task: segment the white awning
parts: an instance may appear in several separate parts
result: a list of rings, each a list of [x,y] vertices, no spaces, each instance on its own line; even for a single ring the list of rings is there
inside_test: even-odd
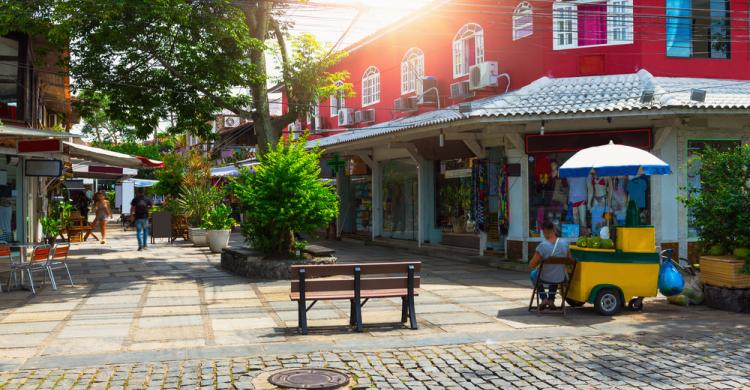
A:
[[[86,161],[74,160],[72,166],[73,176],[79,178],[117,179],[124,177],[132,177],[138,175],[138,170],[130,168],[118,167],[106,165],[100,165],[92,164]]]
[[[159,168],[164,166],[163,162],[139,156],[133,156],[125,154],[94,147],[82,145],[63,141],[64,145],[68,147],[68,152],[70,156],[114,166],[128,168]]]
[[[19,137],[28,137],[51,138],[63,139],[70,138],[81,138],[82,135],[65,132],[51,130],[47,130],[4,125],[0,124],[0,136]]]
[[[211,177],[224,177],[239,176],[239,169],[237,165],[229,165],[227,166],[215,167],[211,169]],[[239,167],[250,168],[248,169],[253,170],[253,167],[259,164],[256,160],[246,160],[239,163]]]

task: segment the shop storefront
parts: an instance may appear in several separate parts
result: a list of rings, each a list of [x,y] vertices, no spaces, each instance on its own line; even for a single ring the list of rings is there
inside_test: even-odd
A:
[[[7,242],[20,241],[23,236],[23,228],[22,207],[23,199],[19,199],[19,194],[23,194],[23,177],[21,171],[19,156],[3,155],[0,154],[0,241]]]
[[[586,178],[572,178],[564,179],[559,176],[559,167],[577,151],[592,146],[605,144],[611,141],[647,150],[651,149],[651,131],[647,129],[640,130],[619,130],[596,132],[576,132],[526,136],[526,150],[528,161],[528,219],[529,236],[531,241],[541,239],[541,226],[546,221],[552,221],[565,238],[575,239],[580,236],[598,235],[605,226],[612,234],[617,226],[625,226],[628,214],[641,225],[651,225],[651,179],[646,176],[597,177],[593,174]]]
[[[341,197],[342,233],[357,237],[368,238],[371,236],[372,222],[372,174],[368,166],[359,157],[351,157],[346,160],[344,168],[344,175],[339,178],[341,187],[340,193]]]
[[[412,159],[401,159],[397,160],[390,160],[383,163],[383,226],[382,237],[409,240],[416,240],[418,228],[418,178],[417,165]]]

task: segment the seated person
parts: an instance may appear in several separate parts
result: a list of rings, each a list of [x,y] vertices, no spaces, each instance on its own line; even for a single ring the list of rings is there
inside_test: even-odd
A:
[[[544,240],[538,245],[529,265],[532,269],[537,267],[545,260],[551,257],[570,257],[568,242],[564,239],[558,238],[555,226],[550,220],[543,223],[542,229]],[[541,303],[539,309],[543,310],[548,308],[553,310],[556,309],[554,302],[557,290],[558,284],[563,282],[568,278],[565,265],[561,264],[551,264],[543,267],[542,274],[538,276],[542,284],[538,292]],[[545,285],[547,289],[545,292]]]

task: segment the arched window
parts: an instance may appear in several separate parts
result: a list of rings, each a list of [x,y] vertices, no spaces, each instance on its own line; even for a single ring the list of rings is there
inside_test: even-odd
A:
[[[370,66],[365,72],[362,78],[362,107],[380,102],[380,72],[376,67]]]
[[[471,66],[484,61],[484,53],[483,30],[478,24],[470,23],[463,26],[458,32],[454,38],[453,43],[453,74],[454,78],[468,75]]]
[[[416,91],[416,84],[419,79],[424,76],[424,54],[422,50],[417,48],[410,48],[403,57],[401,64],[401,93],[404,94]]]
[[[528,2],[524,1],[517,5],[514,11],[512,22],[513,22],[513,40],[516,40],[533,35],[533,8]]]

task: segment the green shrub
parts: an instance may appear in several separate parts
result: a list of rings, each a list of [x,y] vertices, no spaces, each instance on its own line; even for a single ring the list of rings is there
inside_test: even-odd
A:
[[[750,247],[750,193],[750,145],[744,145],[725,151],[720,151],[709,148],[701,154],[699,172],[701,180],[701,190],[691,192],[679,199],[689,208],[704,248],[708,248],[712,252],[729,252],[737,248]]]
[[[304,139],[289,142],[282,140],[260,156],[254,173],[246,169],[241,171],[241,175],[232,181],[231,187],[242,208],[245,218],[242,228],[245,239],[256,249],[272,257],[285,257],[293,253],[295,241],[294,233],[301,232],[310,233],[328,224],[338,215],[339,202],[332,185],[324,182],[319,178],[321,151],[317,148],[306,150],[306,139]]]
[[[221,204],[225,195],[223,190],[209,185],[198,185],[194,186],[182,185],[179,196],[174,202],[169,202],[174,209],[188,218],[188,222],[191,226],[196,227],[201,225],[203,216],[217,205]]]
[[[232,229],[236,222],[232,216],[232,211],[230,207],[222,203],[207,212],[203,217],[201,227],[208,230],[228,230]]]

